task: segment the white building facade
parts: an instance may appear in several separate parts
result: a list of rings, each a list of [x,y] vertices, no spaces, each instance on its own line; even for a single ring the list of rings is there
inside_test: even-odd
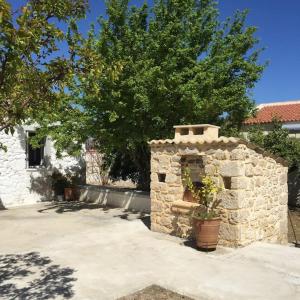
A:
[[[48,137],[43,141],[40,148],[33,149],[28,142],[28,138],[34,135],[36,127],[32,126],[21,126],[17,127],[13,135],[7,134],[0,132],[0,142],[7,146],[7,151],[0,150],[0,203],[6,207],[30,204],[34,204],[43,201],[49,201],[54,199],[53,184],[52,175],[54,171],[63,174],[74,174],[84,172],[84,163],[81,157],[76,158],[68,156],[64,156],[60,159],[56,158],[56,154],[53,143]]]

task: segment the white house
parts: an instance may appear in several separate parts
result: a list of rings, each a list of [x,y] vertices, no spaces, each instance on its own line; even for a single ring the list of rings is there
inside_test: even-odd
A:
[[[53,142],[48,138],[44,139],[41,148],[33,149],[28,142],[28,137],[35,135],[35,126],[21,126],[16,128],[14,135],[8,135],[0,131],[0,142],[7,146],[7,151],[0,150],[0,200],[5,207],[27,204],[33,204],[39,202],[53,199],[52,182],[52,174],[54,170],[63,174],[70,173],[74,174],[80,172],[84,165],[81,158],[74,158],[69,156],[65,156],[61,159],[56,158]]]

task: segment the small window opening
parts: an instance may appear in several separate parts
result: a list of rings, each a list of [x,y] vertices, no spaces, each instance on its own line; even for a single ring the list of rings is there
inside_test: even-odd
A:
[[[182,128],[180,131],[180,135],[188,135],[189,133],[189,129],[187,128]]]
[[[158,173],[158,178],[159,182],[165,182],[166,176],[166,174],[164,173]]]
[[[231,189],[231,177],[223,177],[223,182],[225,190],[226,189]]]
[[[204,128],[193,128],[193,134],[196,135],[203,135],[204,131]]]
[[[34,147],[29,143],[30,139],[34,137],[37,134],[34,132],[28,132],[27,147],[27,158],[26,156],[27,163],[27,167],[30,168],[35,168],[40,166],[43,164],[44,156],[44,140],[40,141],[40,146],[36,148],[32,148]]]

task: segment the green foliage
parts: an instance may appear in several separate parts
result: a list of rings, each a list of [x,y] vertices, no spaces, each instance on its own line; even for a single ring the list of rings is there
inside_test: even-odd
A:
[[[109,0],[107,4],[107,18],[99,18],[101,30],[97,33],[92,27],[87,39],[81,39],[74,24],[70,27],[69,43],[78,66],[69,84],[69,93],[52,116],[42,119],[45,125],[59,121],[61,125],[48,128],[59,149],[78,150],[82,141],[91,136],[98,142],[99,149],[106,154],[115,153],[117,158],[126,156],[127,162],[120,166],[122,175],[127,175],[133,178],[138,174],[137,181],[142,188],[149,187],[150,169],[148,140],[173,136],[173,125],[178,124],[203,123],[224,124],[225,127],[239,126],[253,108],[253,102],[248,93],[260,77],[264,67],[257,62],[259,51],[256,46],[255,27],[245,27],[246,12],[238,12],[224,23],[219,22],[217,5],[212,0],[156,0],[153,9],[144,4],[140,7],[128,6],[128,0]],[[94,63],[101,60],[101,64]]]
[[[203,176],[201,179],[202,187],[198,188],[196,186],[193,182],[191,178],[191,172],[189,168],[185,168],[183,175],[183,180],[185,184],[188,189],[192,193],[194,200],[195,198],[200,205],[201,206],[193,210],[193,217],[199,219],[204,219],[209,220],[218,217],[217,209],[220,202],[221,201],[216,199],[216,196],[221,190],[215,183],[210,176]]]
[[[63,91],[65,87],[65,79],[71,71],[70,60],[60,57],[55,54],[58,49],[58,43],[62,42],[65,38],[64,32],[60,29],[55,21],[64,22],[68,22],[72,19],[80,18],[84,16],[85,10],[87,5],[86,0],[28,0],[24,6],[13,12],[9,3],[5,0],[0,0],[0,131],[4,130],[7,133],[13,133],[15,126],[20,124],[27,119],[34,119],[41,111],[45,114],[52,109],[58,98],[59,92]]]
[[[272,130],[268,134],[264,134],[262,127],[257,126],[252,128],[249,130],[248,139],[252,142],[258,145],[276,155],[278,155],[287,160],[290,168],[297,167],[299,168],[300,164],[300,141],[289,137],[289,132],[286,128],[282,128],[282,124],[278,120],[274,120],[272,124]]]

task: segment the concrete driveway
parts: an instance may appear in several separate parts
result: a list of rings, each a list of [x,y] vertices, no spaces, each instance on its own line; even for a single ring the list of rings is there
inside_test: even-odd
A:
[[[58,207],[49,203],[33,206],[0,211],[0,299],[116,299],[155,284],[195,299],[300,299],[300,250],[292,247],[257,243],[246,248],[234,250],[222,248],[212,253],[203,253],[183,244],[183,240],[158,233],[151,232],[148,228],[149,218],[125,212],[119,209],[105,209],[92,205],[86,207],[75,204],[68,207]]]

